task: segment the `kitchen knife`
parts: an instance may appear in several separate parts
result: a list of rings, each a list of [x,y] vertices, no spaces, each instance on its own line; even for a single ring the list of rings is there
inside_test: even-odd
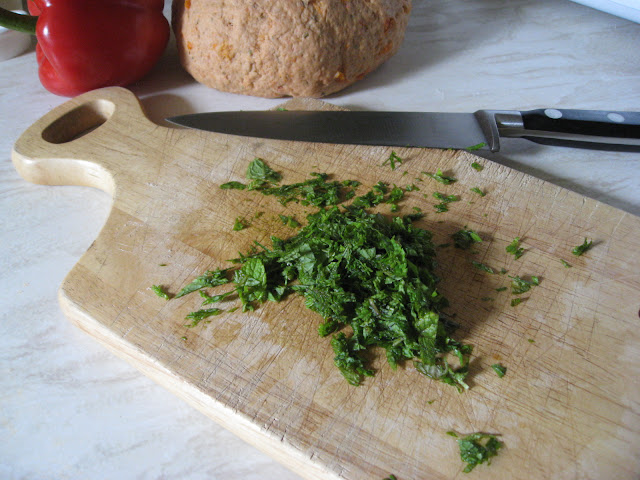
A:
[[[240,111],[199,113],[166,118],[170,123],[186,127],[221,133],[253,137],[325,143],[466,149],[472,147],[489,149],[493,152],[500,151],[500,138],[522,138],[543,144],[618,151],[640,151],[640,112],[580,110],[547,108],[525,111],[495,110],[480,110],[474,113],[392,112],[360,111]]]

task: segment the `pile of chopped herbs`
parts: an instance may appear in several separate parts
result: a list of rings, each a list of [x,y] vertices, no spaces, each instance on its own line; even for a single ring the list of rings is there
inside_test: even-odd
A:
[[[233,260],[237,268],[208,272],[183,289],[177,296],[207,287],[231,283],[234,289],[219,297],[235,294],[241,303],[243,311],[252,310],[267,300],[278,301],[293,293],[303,295],[306,306],[323,318],[317,330],[322,337],[333,335],[331,342],[336,366],[351,385],[360,385],[364,378],[374,374],[362,355],[369,349],[381,346],[386,352],[386,359],[393,369],[410,360],[419,372],[431,378],[456,386],[460,392],[469,388],[464,380],[468,372],[468,362],[472,347],[461,343],[450,337],[455,327],[443,311],[448,302],[437,290],[435,250],[430,231],[416,227],[413,223],[420,215],[395,216],[391,220],[365,209],[384,203],[396,204],[402,197],[402,189],[379,182],[366,194],[356,198],[353,189],[360,184],[354,181],[339,182],[329,181],[327,174],[315,174],[307,181],[289,185],[279,185],[280,176],[257,158],[248,169],[249,186],[235,181],[221,188],[257,190],[264,194],[277,196],[283,204],[294,201],[320,208],[306,217],[307,224],[286,240],[272,236],[270,248],[257,243],[251,251]],[[196,320],[221,313],[219,309],[209,308],[192,313],[189,318]],[[354,200],[348,205],[339,205],[350,197]],[[212,297],[204,294],[205,302],[210,305]]]
[[[430,233],[414,226],[410,220],[398,216],[390,222],[380,215],[367,212],[361,208],[340,208],[336,206],[308,215],[306,226],[296,235],[285,240],[272,237],[272,248],[264,247],[259,251],[237,259],[241,266],[234,276],[235,288],[245,310],[253,308],[256,303],[268,300],[279,300],[293,291],[304,296],[305,305],[323,318],[318,330],[321,336],[327,336],[349,326],[352,335],[339,332],[331,342],[335,355],[335,363],[350,384],[359,385],[364,377],[372,375],[359,354],[377,345],[385,349],[388,363],[395,369],[403,361],[412,360],[421,373],[465,389],[464,378],[467,372],[467,357],[471,349],[450,338],[451,327],[442,311],[448,302],[436,290],[438,279],[434,274],[435,252]],[[446,352],[457,356],[461,368],[455,369],[447,362]]]

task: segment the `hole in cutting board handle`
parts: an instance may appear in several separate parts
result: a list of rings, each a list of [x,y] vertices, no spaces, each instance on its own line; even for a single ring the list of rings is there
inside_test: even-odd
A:
[[[73,141],[91,132],[106,122],[111,116],[115,110],[115,103],[104,99],[98,99],[83,104],[73,109],[54,121],[42,131],[42,137],[45,141],[55,144],[61,144]]]

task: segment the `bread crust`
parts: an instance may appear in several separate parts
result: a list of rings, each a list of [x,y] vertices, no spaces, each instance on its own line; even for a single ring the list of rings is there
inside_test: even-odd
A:
[[[411,0],[173,0],[172,22],[181,64],[198,82],[222,91],[272,98],[285,96],[304,97],[322,97],[338,91],[363,78],[396,53],[402,43],[411,9]]]

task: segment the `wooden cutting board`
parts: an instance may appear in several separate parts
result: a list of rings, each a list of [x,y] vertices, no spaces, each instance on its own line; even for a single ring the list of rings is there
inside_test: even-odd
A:
[[[380,479],[394,473],[399,480],[464,477],[457,443],[446,431],[499,433],[505,446],[490,466],[479,465],[468,478],[516,479],[637,478],[640,471],[640,218],[465,152],[424,149],[394,149],[404,162],[396,171],[382,163],[390,156],[390,148],[301,143],[245,138],[158,126],[146,119],[135,96],[123,88],[109,88],[82,95],[55,109],[29,128],[15,144],[12,161],[26,180],[49,185],[87,185],[112,193],[113,209],[99,236],[69,274],[59,292],[63,311],[74,323],[148,375],[233,432],[309,479]],[[186,328],[185,314],[199,308],[199,295],[165,301],[148,288],[157,283],[174,293],[205,270],[230,266],[228,260],[249,249],[255,240],[268,244],[271,234],[285,237],[295,233],[277,219],[280,213],[305,218],[303,206],[283,207],[273,198],[250,192],[220,189],[218,185],[231,180],[244,181],[247,164],[258,156],[283,175],[283,183],[301,181],[315,171],[327,172],[337,179],[360,179],[362,194],[380,180],[401,186],[415,184],[420,190],[409,193],[399,214],[419,207],[428,215],[417,225],[433,231],[436,244],[450,242],[450,235],[465,225],[479,232],[484,239],[473,251],[439,248],[441,287],[461,327],[455,337],[474,346],[469,392],[459,394],[456,389],[420,375],[410,363],[393,373],[379,353],[372,361],[377,374],[359,387],[349,386],[334,366],[329,339],[317,337],[318,316],[307,310],[299,296],[259,307],[255,312],[222,314],[195,328]],[[510,283],[507,275],[485,273],[470,266],[474,260],[518,276],[537,275],[542,281],[514,308],[510,292],[495,290]],[[461,196],[446,213],[434,213],[434,191]],[[439,169],[459,179],[446,187],[421,174]],[[518,260],[504,250],[514,237],[521,236],[525,254]],[[296,100],[286,104],[289,109],[333,108],[321,102]],[[596,245],[580,258],[570,254],[587,236]],[[237,216],[251,221],[250,228],[232,231]],[[490,367],[497,362],[508,368],[502,379]],[[487,191],[485,198],[472,193],[471,186]],[[485,168],[479,172],[469,165],[475,160]]]

